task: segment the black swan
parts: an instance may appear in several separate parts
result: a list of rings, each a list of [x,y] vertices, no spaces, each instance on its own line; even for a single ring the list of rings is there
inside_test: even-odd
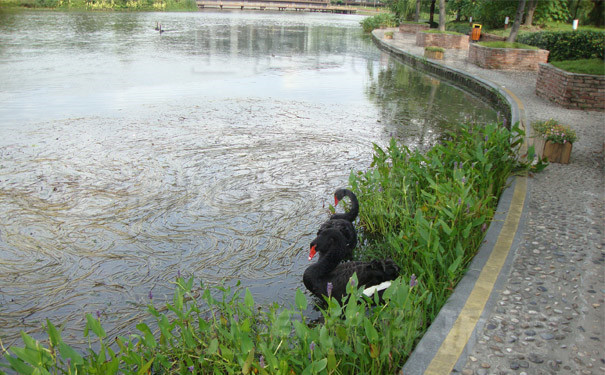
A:
[[[353,221],[357,218],[359,211],[359,205],[357,197],[351,190],[340,188],[334,192],[335,207],[345,196],[350,198],[351,204],[350,211],[343,213],[338,213],[334,214],[325,222],[321,225],[317,233],[318,236],[324,231],[328,229],[337,229],[345,236],[347,252],[343,255],[343,260],[351,260],[353,256],[353,250],[357,244],[357,236]],[[315,254],[314,246],[311,246],[309,260],[311,260]]]
[[[357,273],[358,284],[366,287],[364,294],[370,297],[374,292],[386,289],[390,284],[390,280],[396,279],[399,274],[399,268],[392,259],[375,260],[368,262],[357,261],[341,262],[346,251],[346,240],[341,232],[336,229],[325,229],[312,243],[319,255],[319,260],[307,268],[303,275],[303,282],[306,288],[317,297],[331,296],[340,300],[346,292],[347,283],[353,274]]]

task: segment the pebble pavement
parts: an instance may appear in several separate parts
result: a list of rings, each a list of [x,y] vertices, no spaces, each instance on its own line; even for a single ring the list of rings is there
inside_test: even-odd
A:
[[[604,181],[605,113],[564,109],[534,95],[537,72],[520,72],[484,69],[469,63],[466,59],[467,52],[447,49],[444,64],[493,82],[512,91],[524,104],[526,123],[553,118],[572,127],[579,136],[573,147],[570,164],[551,164],[542,172],[529,179],[527,197],[529,201],[526,224],[522,229],[523,240],[514,257],[510,273],[500,290],[496,304],[463,366],[454,368],[452,374],[475,375],[502,375],[507,374],[530,375],[553,374],[605,374],[605,190]],[[388,43],[408,53],[423,55],[423,48],[415,45],[415,35],[394,32],[394,39]]]

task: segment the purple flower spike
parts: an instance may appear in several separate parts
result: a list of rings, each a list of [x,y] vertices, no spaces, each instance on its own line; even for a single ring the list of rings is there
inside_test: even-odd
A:
[[[484,222],[481,228],[481,231],[484,232],[487,230],[487,224],[485,223]]]
[[[265,368],[265,360],[263,355],[261,355],[259,361],[259,365],[260,363],[261,368]]]
[[[328,282],[327,285],[327,293],[328,297],[331,297],[331,295],[333,288],[333,284],[330,282]]]
[[[100,319],[101,314],[99,310],[97,310],[96,313],[97,318]]]
[[[505,116],[503,119],[503,126],[506,127],[507,125],[507,120]]]
[[[463,184],[466,182],[466,179],[464,175],[461,180]]]
[[[153,295],[151,290],[150,289],[148,296],[148,297],[151,301],[153,299]]]
[[[311,352],[313,352],[315,348],[315,344],[313,340],[310,344],[309,348]]]
[[[410,280],[410,287],[413,287],[417,285],[417,279],[415,274],[412,274]]]
[[[188,367],[189,372],[193,372],[194,370],[194,366],[193,365]]]

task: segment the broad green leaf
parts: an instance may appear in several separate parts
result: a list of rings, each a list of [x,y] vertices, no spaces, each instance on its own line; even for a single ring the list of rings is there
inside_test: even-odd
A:
[[[296,306],[298,310],[302,311],[306,310],[307,306],[307,299],[303,292],[299,289],[296,290],[295,300]]]
[[[245,375],[249,374],[252,363],[254,359],[254,355],[255,351],[253,347],[249,352],[247,357],[242,368],[242,374]]]
[[[141,367],[137,373],[137,375],[146,375],[154,360],[153,358],[143,366]]]

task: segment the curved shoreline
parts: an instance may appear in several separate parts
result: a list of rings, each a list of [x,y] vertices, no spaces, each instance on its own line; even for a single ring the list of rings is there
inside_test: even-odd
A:
[[[517,177],[510,180],[510,186],[505,189],[501,196],[493,219],[486,234],[483,243],[464,276],[408,359],[401,371],[402,374],[431,374],[440,375],[450,373],[456,365],[462,366],[477,340],[477,333],[483,329],[489,313],[495,305],[498,294],[496,290],[503,284],[510,271],[513,257],[520,244],[522,235],[521,230],[525,223],[528,201],[527,177]],[[382,38],[383,30],[374,30],[371,35],[377,45],[406,64],[427,73],[451,81],[478,96],[483,97],[497,109],[504,112],[509,124],[518,122],[522,128],[526,129],[525,109],[521,100],[506,88],[458,69],[452,68],[398,48]]]

